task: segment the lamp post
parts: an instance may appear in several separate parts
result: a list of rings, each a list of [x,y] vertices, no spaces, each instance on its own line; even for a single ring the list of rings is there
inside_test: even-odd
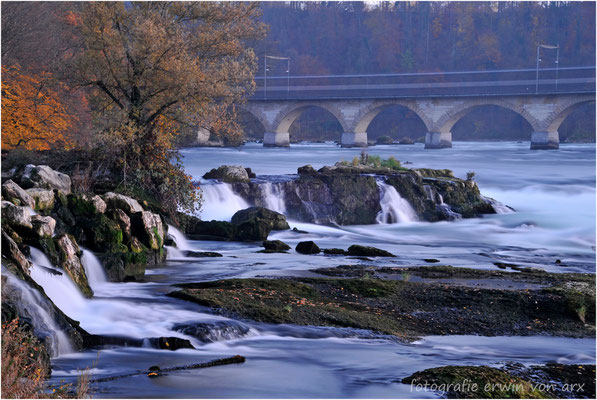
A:
[[[538,94],[538,89],[539,81],[538,83],[539,75],[539,62],[541,61],[540,56],[540,50],[541,48],[550,49],[557,49],[556,58],[556,92],[557,90],[558,73],[559,57],[559,43],[557,46],[549,45],[541,45],[541,44],[537,46],[536,65],[536,94]]]
[[[290,57],[288,57],[268,56],[266,53],[264,56],[264,98],[267,98],[267,73],[268,69],[267,64],[267,59],[283,60],[287,60],[287,71],[286,69],[287,77],[287,92],[289,92],[289,83],[290,61]]]

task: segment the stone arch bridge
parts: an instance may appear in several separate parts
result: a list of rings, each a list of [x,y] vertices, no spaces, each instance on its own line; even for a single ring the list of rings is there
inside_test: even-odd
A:
[[[532,127],[531,149],[557,149],[559,145],[558,129],[566,117],[579,105],[595,101],[595,67],[576,67],[567,69],[535,70],[473,71],[448,73],[334,76],[310,76],[257,78],[258,89],[246,103],[237,107],[253,115],[265,127],[264,146],[289,146],[289,128],[305,109],[313,106],[325,109],[335,117],[343,129],[341,143],[343,147],[367,147],[367,130],[372,120],[384,109],[398,104],[416,113],[426,126],[425,149],[447,148],[452,146],[451,128],[476,106],[493,105],[508,109],[523,117]]]

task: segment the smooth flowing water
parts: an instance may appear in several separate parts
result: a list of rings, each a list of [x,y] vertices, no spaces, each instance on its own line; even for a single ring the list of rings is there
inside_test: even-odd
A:
[[[241,398],[288,397],[365,397],[370,398],[437,397],[439,393],[415,392],[398,381],[417,370],[444,365],[499,365],[510,360],[527,364],[553,362],[595,363],[595,340],[548,337],[493,337],[459,336],[428,337],[408,344],[364,331],[318,327],[277,326],[216,316],[204,307],[164,296],[174,289],[171,284],[237,277],[304,275],[308,269],[348,263],[344,258],[295,254],[260,254],[258,243],[187,241],[180,232],[169,230],[179,249],[170,248],[167,263],[148,269],[145,282],[109,283],[91,272],[97,265],[85,255],[84,265],[93,277],[94,299],[83,299],[76,290],[40,267],[46,262],[32,248],[34,278],[67,315],[80,321],[82,327],[93,333],[138,337],[177,336],[191,340],[198,350],[163,351],[150,348],[115,347],[97,352],[74,353],[54,358],[53,380],[74,379],[78,369],[95,364],[92,374],[96,378],[144,370],[152,365],[175,366],[238,354],[248,357],[246,364],[173,373],[156,379],[139,376],[96,385],[94,397],[232,397]],[[374,262],[378,265],[420,265],[423,258],[436,258],[449,265],[478,268],[495,268],[492,262],[503,261],[560,272],[595,272],[595,144],[563,144],[559,151],[530,151],[527,143],[455,143],[455,148],[436,151],[424,150],[421,145],[369,147],[369,154],[395,157],[408,167],[451,168],[459,178],[474,170],[482,193],[517,210],[479,218],[434,223],[418,222],[402,199],[381,184],[382,210],[377,224],[365,226],[326,226],[290,221],[290,225],[310,233],[304,234],[288,231],[273,233],[269,239],[281,239],[293,247],[300,241],[313,240],[321,247],[345,247],[355,243],[376,246],[400,255],[395,259]],[[282,212],[286,211],[275,183],[285,174],[295,174],[297,167],[310,163],[315,169],[360,155],[360,149],[341,149],[330,143],[294,145],[288,149],[267,149],[252,143],[239,149],[197,148],[183,150],[187,171],[198,180],[210,169],[224,164],[249,166],[268,183],[262,187],[268,206]],[[203,181],[204,199],[203,219],[228,219],[238,210],[251,205],[233,193],[230,185]],[[189,323],[219,327],[209,337],[199,339],[174,328]],[[222,258],[193,259],[184,257],[183,250],[216,251],[224,254]]]

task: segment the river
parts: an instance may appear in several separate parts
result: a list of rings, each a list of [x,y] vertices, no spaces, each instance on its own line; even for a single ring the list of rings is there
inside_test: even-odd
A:
[[[68,281],[57,284],[56,278],[34,266],[34,277],[59,307],[91,333],[137,337],[176,336],[188,338],[199,350],[184,349],[173,352],[148,348],[120,347],[62,355],[53,359],[53,382],[74,380],[79,368],[91,367],[94,378],[145,370],[151,365],[174,366],[239,354],[248,358],[245,364],[177,372],[154,379],[141,376],[94,385],[94,397],[277,398],[375,398],[438,397],[438,393],[413,391],[399,380],[415,371],[442,365],[500,365],[507,361],[526,363],[595,363],[595,340],[549,337],[496,337],[458,336],[426,337],[414,343],[405,343],[364,331],[315,327],[278,326],[248,321],[237,321],[215,315],[204,307],[165,296],[175,283],[238,277],[304,275],[308,269],[339,264],[338,258],[295,254],[258,254],[258,244],[200,241],[187,241],[177,234],[179,248],[221,252],[225,257],[214,259],[189,259],[171,251],[165,264],[148,268],[146,282],[106,283],[94,256],[87,253],[84,262],[96,296],[91,300],[84,299]],[[460,178],[473,170],[482,193],[517,210],[481,218],[432,223],[414,221],[363,226],[325,226],[290,221],[290,225],[310,233],[301,235],[289,231],[270,234],[270,239],[281,239],[293,247],[300,241],[313,240],[322,247],[345,247],[354,243],[378,246],[399,256],[391,261],[375,261],[379,265],[421,265],[426,257],[440,259],[443,264],[475,268],[493,268],[496,261],[539,267],[555,272],[595,272],[595,144],[562,144],[559,151],[530,151],[527,143],[505,142],[456,142],[453,149],[424,150],[421,144],[405,146],[376,146],[368,149],[369,154],[394,157],[411,167],[449,168]],[[272,183],[307,163],[317,168],[360,155],[361,149],[342,149],[331,143],[315,144],[304,143],[285,149],[248,144],[240,148],[183,148],[185,168],[197,180],[211,168],[226,164],[243,165]],[[235,211],[248,206],[225,185],[202,181],[205,201],[202,218],[229,219]],[[173,330],[176,324],[189,322],[231,327],[235,329],[214,332],[206,343]],[[33,249],[33,261],[38,265],[47,262]],[[284,204],[276,203],[271,206],[283,210]]]

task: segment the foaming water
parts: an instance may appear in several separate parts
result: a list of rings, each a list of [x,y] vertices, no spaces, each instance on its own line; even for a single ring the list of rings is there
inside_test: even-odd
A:
[[[191,249],[191,246],[189,242],[183,233],[175,227],[171,225],[168,225],[168,235],[172,236],[173,239],[176,244],[177,248],[183,250],[187,250]]]
[[[283,193],[281,191],[279,184],[275,184],[271,182],[267,182],[263,184],[262,183],[261,188],[263,192],[263,196],[265,203],[265,207],[276,212],[284,214],[286,211],[286,207]]]
[[[90,251],[86,249],[82,249],[82,253],[81,261],[83,265],[90,285],[93,290],[97,290],[103,285],[107,282],[107,279],[105,271],[101,263],[97,257]]]
[[[378,224],[391,223],[399,223],[410,222],[418,220],[416,212],[407,200],[401,197],[393,186],[392,186],[379,181],[377,183],[380,189],[381,197],[380,203],[381,209],[376,219]]]
[[[203,204],[200,213],[201,220],[218,220],[229,221],[236,212],[249,207],[249,205],[244,199],[233,192],[231,185],[224,183],[218,184],[207,184],[202,186],[203,194]]]
[[[5,276],[7,280],[2,289],[3,297],[6,296],[12,299],[14,304],[17,308],[19,315],[29,318],[35,332],[40,336],[44,337],[51,356],[55,357],[66,354],[71,353],[73,350],[69,339],[65,332],[59,327],[52,316],[53,314],[51,306],[41,295],[38,291],[33,289],[25,282],[15,277],[7,270],[2,266],[2,276]]]

